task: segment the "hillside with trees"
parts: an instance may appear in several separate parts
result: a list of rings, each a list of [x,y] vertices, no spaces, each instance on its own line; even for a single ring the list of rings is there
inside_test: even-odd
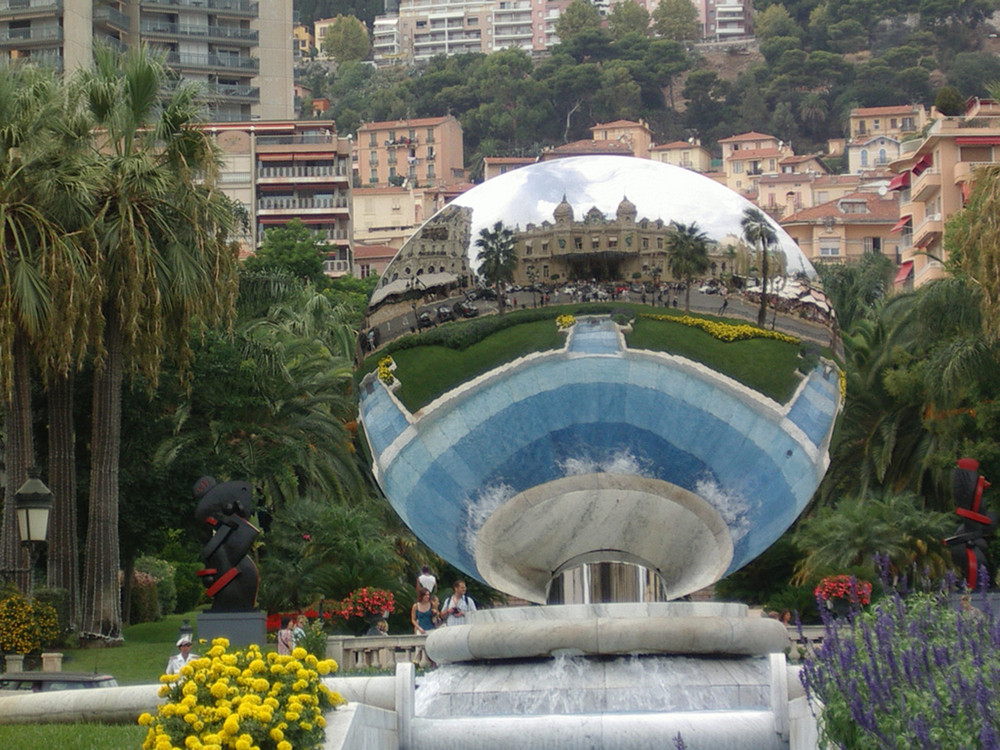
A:
[[[843,136],[848,113],[854,107],[917,103],[930,107],[945,87],[954,88],[961,98],[987,94],[989,85],[1000,79],[997,40],[989,23],[997,0],[924,0],[916,5],[892,0],[856,0],[840,3],[805,0],[783,4],[757,0],[755,25],[759,55],[737,47],[727,52],[703,53],[693,41],[694,28],[682,12],[683,3],[661,3],[652,18],[632,0],[619,4],[605,20],[587,0],[575,0],[561,17],[557,29],[562,42],[540,61],[521,49],[435,58],[420,67],[373,68],[370,63],[341,64],[333,70],[318,62],[305,63],[299,75],[315,97],[328,96],[339,132],[353,132],[362,122],[454,114],[462,123],[471,175],[479,175],[483,156],[531,155],[546,147],[590,137],[589,127],[600,121],[644,118],[660,143],[695,137],[711,148],[718,139],[749,130],[767,132],[794,144],[798,153],[822,150],[829,138]]]

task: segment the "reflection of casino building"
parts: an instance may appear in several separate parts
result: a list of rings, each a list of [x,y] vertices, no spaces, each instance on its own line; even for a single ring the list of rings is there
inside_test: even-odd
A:
[[[423,296],[432,292],[442,291],[454,285],[465,286],[469,270],[466,250],[469,246],[472,209],[450,204],[429,220],[401,249],[384,274],[371,299],[371,306],[375,307],[386,301],[395,302]]]
[[[633,279],[637,273],[642,280],[670,277],[667,265],[667,236],[670,226],[661,220],[637,219],[637,209],[626,197],[619,205],[614,219],[607,219],[599,209],[592,207],[580,221],[575,221],[572,207],[564,198],[554,211],[554,223],[545,220],[541,225],[528,224],[524,231],[517,232],[517,268],[515,272],[515,283],[524,284],[532,281],[589,279],[608,280]],[[718,252],[717,248],[710,246],[710,255]]]

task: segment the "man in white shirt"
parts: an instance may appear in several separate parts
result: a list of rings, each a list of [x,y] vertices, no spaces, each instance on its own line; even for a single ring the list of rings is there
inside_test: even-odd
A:
[[[178,674],[183,666],[194,659],[198,658],[197,654],[191,653],[192,641],[190,636],[184,635],[175,643],[180,652],[174,655],[169,659],[166,667],[165,674]]]
[[[429,567],[423,566],[418,577],[418,585],[423,587],[433,594],[436,584],[436,578],[432,573]]]
[[[440,610],[441,616],[445,618],[445,624],[449,626],[464,624],[466,613],[477,611],[474,600],[466,594],[466,583],[462,580],[457,580],[454,585],[453,592],[445,601]]]

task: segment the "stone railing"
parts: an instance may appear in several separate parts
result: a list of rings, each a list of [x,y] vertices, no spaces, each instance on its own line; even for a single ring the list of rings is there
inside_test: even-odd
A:
[[[346,672],[363,669],[374,669],[393,670],[398,663],[412,663],[418,666],[427,666],[431,664],[424,651],[425,635],[402,635],[400,636],[331,636],[327,638],[326,657],[335,659],[339,666],[339,671]]]

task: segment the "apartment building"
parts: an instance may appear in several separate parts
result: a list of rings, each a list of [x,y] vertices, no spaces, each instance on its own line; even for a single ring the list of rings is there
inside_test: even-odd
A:
[[[892,231],[899,219],[899,204],[892,193],[866,192],[854,192],[836,199],[792,213],[780,220],[781,225],[813,263],[855,263],[866,253],[881,253],[899,266],[901,247],[900,236]]]
[[[526,165],[534,163],[538,160],[534,157],[484,157],[483,162],[483,168],[484,170],[483,179],[486,180],[490,179]]]
[[[441,117],[366,123],[358,129],[354,147],[357,184],[366,187],[402,186],[421,187],[449,186],[465,181],[463,137],[462,127],[453,115]]]
[[[902,287],[918,287],[945,274],[943,263],[948,259],[944,244],[945,226],[949,218],[963,207],[974,186],[976,167],[1000,163],[1000,102],[974,97],[967,101],[966,114],[956,117],[936,116],[924,137],[903,142],[899,159],[890,164],[896,174],[890,187],[899,192],[900,218],[896,228],[903,246],[901,270],[895,282]]]
[[[652,160],[670,164],[692,170],[703,174],[712,171],[712,160],[711,153],[701,145],[699,140],[692,139],[688,141],[678,141],[650,147],[650,156]]]
[[[469,52],[487,53],[510,47],[516,47],[535,53],[544,52],[559,41],[554,27],[561,12],[571,0],[401,0],[397,11],[376,17],[373,29],[373,50],[376,63],[387,64],[396,62],[415,63],[425,62],[437,55],[451,55]]]
[[[702,29],[702,37],[707,40],[722,41],[750,36],[752,32],[752,16],[753,10],[751,0],[693,0],[698,13]]]
[[[166,53],[168,65],[185,79],[200,82],[206,87],[213,120],[236,121],[257,118],[267,121],[294,117],[293,92],[292,0],[71,0],[0,0],[0,56],[7,60],[29,60],[67,72],[91,66],[95,41],[110,44],[122,50],[145,43]]]
[[[774,136],[752,131],[718,140],[722,150],[722,156],[726,185],[731,189],[749,199],[756,198],[758,191],[758,182],[763,175],[772,175],[781,173],[779,164],[782,160],[795,155],[790,146]]]
[[[900,156],[901,143],[905,139],[916,135],[929,121],[928,114],[922,105],[898,105],[878,107],[858,108],[852,109],[849,116],[849,137],[845,147],[848,158],[848,171],[855,174],[874,169],[885,168]]]
[[[324,264],[326,274],[337,277],[352,271],[351,164],[351,140],[338,136],[331,124],[312,121],[253,121],[237,123],[210,123],[202,127],[214,136],[224,156],[224,168],[220,180],[222,191],[243,206],[249,216],[248,232],[243,239],[244,250],[249,252],[258,247],[269,228],[282,226],[297,218],[314,231],[321,233],[328,249]]]
[[[353,189],[352,216],[355,242],[367,245],[389,246],[399,249],[433,211],[425,202],[433,199],[421,188],[388,186],[384,187],[359,187]]]

